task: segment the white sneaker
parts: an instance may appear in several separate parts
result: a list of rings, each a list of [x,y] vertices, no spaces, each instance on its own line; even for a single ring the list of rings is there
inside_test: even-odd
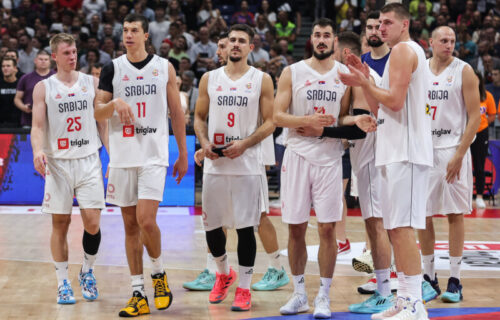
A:
[[[373,314],[371,317],[372,320],[377,320],[388,319],[396,315],[401,311],[403,310],[407,303],[407,298],[402,297],[398,296],[394,306],[382,312]]]
[[[476,198],[476,208],[478,208],[482,209],[486,207],[486,205],[483,199],[484,198]]]
[[[374,274],[373,277],[364,284],[360,285],[357,289],[357,291],[361,294],[374,294],[377,289],[377,282],[376,277]],[[396,272],[391,272],[390,277],[390,284],[391,292],[396,292],[398,287],[398,283],[397,276]]]
[[[352,259],[352,265],[354,269],[355,270],[359,272],[373,273],[374,271],[374,267],[371,252],[371,250],[367,250],[364,252],[359,256]]]
[[[324,295],[319,295],[315,298],[314,303],[315,308],[313,314],[314,318],[319,319],[331,319],[330,298]]]
[[[427,312],[421,300],[410,300],[406,299],[406,306],[399,313],[394,316],[387,319],[388,320],[429,320]]]
[[[299,313],[306,312],[309,310],[308,299],[306,294],[297,293],[293,293],[292,297],[291,297],[285,305],[280,308],[280,313],[284,315],[293,315]]]
[[[269,207],[272,208],[281,208],[281,201],[279,197],[278,199],[270,200],[269,203]]]

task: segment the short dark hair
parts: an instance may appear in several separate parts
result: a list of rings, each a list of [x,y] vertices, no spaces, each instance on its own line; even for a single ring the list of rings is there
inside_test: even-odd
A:
[[[17,63],[16,59],[15,59],[11,57],[4,57],[1,62],[3,63],[5,61],[12,61],[14,67],[17,67]]]
[[[367,20],[370,19],[376,19],[378,20],[380,16],[380,11],[376,10],[372,11],[370,11],[367,16]]]
[[[249,26],[245,24],[235,24],[231,26],[228,34],[229,34],[234,31],[241,31],[247,33],[249,37],[249,41],[253,41],[252,40],[255,34],[254,30]]]
[[[359,35],[351,31],[344,31],[338,35],[338,42],[340,47],[346,47],[350,49],[357,57],[361,54],[361,44]]]
[[[50,57],[50,55],[47,51],[42,49],[43,50],[39,50],[36,55],[36,57],[37,57],[41,55],[46,55]]]
[[[6,54],[10,52],[14,52],[16,56],[16,58],[19,58],[19,54],[17,50],[11,49],[10,49],[6,51]]]
[[[407,7],[400,3],[389,3],[385,5],[384,5],[380,11],[380,13],[385,13],[394,12],[400,19],[405,20],[410,20],[411,16]]]
[[[311,31],[313,30],[315,26],[319,25],[321,27],[331,26],[333,32],[335,32],[336,28],[335,29],[335,24],[332,19],[326,18],[319,18],[315,20],[312,25]]]
[[[146,19],[143,15],[135,13],[129,13],[124,19],[124,23],[127,22],[131,23],[132,22],[141,22],[142,30],[143,28],[144,33],[147,33],[149,28],[149,24],[147,18]]]
[[[227,31],[220,33],[218,37],[219,40],[223,39],[228,38],[229,34],[229,32],[225,32]]]

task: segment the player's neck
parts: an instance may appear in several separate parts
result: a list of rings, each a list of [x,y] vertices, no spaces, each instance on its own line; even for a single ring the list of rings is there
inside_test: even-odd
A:
[[[239,61],[235,62],[229,60],[224,68],[225,72],[228,76],[229,78],[233,80],[238,79],[246,73],[250,67],[247,62],[246,56]]]
[[[402,42],[406,42],[411,40],[409,33],[405,32],[407,33],[400,34],[402,35],[395,41],[391,44],[388,43],[389,48],[393,48],[395,46],[399,43]]]
[[[430,60],[430,67],[431,71],[435,74],[439,74],[451,64],[454,58],[453,56],[441,58],[436,56],[433,56]]]
[[[384,44],[378,47],[371,47],[371,58],[374,59],[380,59],[386,56],[390,51],[389,47],[384,42]]]
[[[332,54],[331,56],[321,60],[314,57],[315,56],[312,57],[308,60],[306,60],[311,68],[315,70],[320,73],[324,73],[329,71],[333,68],[335,64],[335,60]]]
[[[133,63],[135,63],[143,61],[147,58],[148,54],[144,47],[140,49],[133,51],[128,51],[126,55],[128,60]]]
[[[67,70],[59,69],[59,67],[56,75],[57,79],[63,83],[68,84],[72,84],[78,77],[78,72],[75,70]]]

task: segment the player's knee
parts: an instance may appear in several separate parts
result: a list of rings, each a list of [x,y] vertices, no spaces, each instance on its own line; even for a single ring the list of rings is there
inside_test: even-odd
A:
[[[290,240],[299,241],[304,239],[305,237],[305,233],[307,229],[307,223],[303,224],[291,225],[289,225],[289,236]]]
[[[323,224],[319,223],[318,226],[318,232],[321,240],[322,239],[333,239],[335,236],[335,230],[334,225],[329,223],[327,224]]]
[[[71,215],[60,215],[62,216],[53,217],[52,222],[53,230],[59,232],[64,232],[68,229],[71,222]]]
[[[94,235],[98,233],[100,228],[99,220],[96,219],[95,221],[88,221],[85,225],[84,227],[85,231],[91,235]]]
[[[144,219],[139,222],[139,227],[140,225],[141,232],[150,233],[154,232],[154,231],[158,228],[155,219]]]

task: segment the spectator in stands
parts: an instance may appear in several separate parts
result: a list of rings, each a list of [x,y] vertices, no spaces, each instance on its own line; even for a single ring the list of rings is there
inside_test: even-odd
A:
[[[457,20],[457,24],[459,24],[463,23],[468,27],[472,25],[473,18],[474,12],[476,8],[475,2],[471,0],[467,0],[466,5],[465,12],[459,14]]]
[[[125,4],[121,4],[118,9],[118,13],[116,19],[118,21],[124,21],[125,16],[129,13],[129,7]]]
[[[260,15],[256,16],[256,25],[254,29],[256,34],[260,36],[262,41],[266,40],[265,39],[265,34],[270,30],[270,26],[269,22],[264,15]]]
[[[277,16],[275,12],[272,9],[270,5],[268,0],[262,0],[257,12],[255,15],[255,21],[257,25],[258,16],[263,16],[267,24],[268,22],[270,26],[274,26],[274,25],[277,21]]]
[[[240,11],[235,12],[232,16],[230,22],[231,25],[236,24],[245,24],[249,25],[253,27],[255,25],[254,14],[248,11],[249,7],[247,0],[243,0],[241,3],[240,7]]]
[[[171,48],[171,41],[167,39],[165,39],[161,44],[159,49],[158,51],[158,55],[163,58],[168,58],[168,55]]]
[[[189,55],[187,53],[187,44],[186,39],[182,34],[175,39],[173,41],[174,45],[172,49],[169,52],[169,59],[173,59],[177,61],[177,65],[183,57],[190,59]]]
[[[205,25],[205,24],[208,20],[211,17],[215,18],[219,16],[220,16],[220,12],[218,9],[214,9],[212,5],[212,0],[202,0],[202,2],[199,9],[197,13],[197,25],[200,26]]]
[[[282,48],[279,44],[275,43],[276,44],[272,45],[269,51],[270,59],[269,64],[276,64],[279,68],[283,68],[287,65],[287,61],[284,55],[283,56]]]
[[[149,24],[149,31],[150,39],[155,48],[159,51],[163,41],[168,36],[170,24],[170,21],[166,20],[166,9],[164,5],[158,4],[155,10],[155,20]]]
[[[181,9],[184,15],[185,19],[185,23],[187,27],[188,30],[196,30],[197,26],[197,16],[198,4],[197,6],[198,1],[196,0],[182,0],[181,3]]]
[[[97,63],[93,65],[90,70],[90,75],[91,75],[96,78],[99,79],[102,69],[103,65],[99,63]]]
[[[217,45],[211,41],[210,42],[208,28],[206,27],[200,27],[198,34],[199,41],[194,44],[188,52],[191,60],[195,64],[195,68],[198,78],[209,69],[213,69],[215,67],[214,60],[216,53],[217,49]]]
[[[26,74],[32,72],[34,69],[34,59],[38,51],[37,49],[33,48],[32,41],[32,37],[27,34],[23,34],[19,39],[19,46],[20,50],[18,52],[19,54],[18,67],[20,71]]]
[[[140,0],[136,2],[135,2],[132,11],[131,9],[131,13],[136,13],[142,15],[147,18],[149,22],[153,21],[155,18],[155,13],[152,9],[147,6],[147,1],[145,0]]]
[[[426,41],[429,37],[430,31],[434,29],[435,27],[435,19],[432,15],[428,14],[425,3],[421,2],[418,6],[418,15],[416,19],[417,20],[421,21],[423,32],[425,32],[425,35]]]
[[[44,48],[48,46],[49,46],[49,41],[50,39],[48,30],[49,30],[48,26],[45,24],[40,24],[36,29],[35,33],[35,37],[36,37],[41,41],[43,49]]]
[[[17,91],[14,100],[15,105],[22,111],[21,120],[21,125],[24,127],[31,127],[31,119],[32,121],[31,113],[33,101],[32,95],[34,87],[38,82],[47,78],[56,72],[50,69],[50,56],[46,51],[42,50],[37,53],[36,57],[34,60],[35,70],[21,77],[17,86]]]
[[[289,51],[289,44],[287,40],[282,38],[283,39],[279,39],[278,44],[280,46],[281,50],[281,54],[284,56],[291,53],[291,51]]]
[[[90,23],[91,19],[94,14],[98,14],[100,18],[106,9],[106,2],[103,0],[83,0],[82,8],[83,12],[86,16],[87,23]]]
[[[414,19],[418,18],[419,14],[419,10],[418,8],[420,4],[424,4],[426,12],[426,13],[430,15],[432,11],[433,7],[433,5],[431,1],[425,0],[412,0],[409,5],[409,11],[411,15]]]
[[[185,92],[187,95],[189,103],[189,112],[191,120],[193,119],[193,116],[195,108],[196,101],[198,98],[198,90],[199,89],[194,86],[195,75],[191,70],[187,70],[183,72],[182,71],[181,76],[182,82],[181,91]],[[192,121],[189,122],[192,123]]]
[[[492,70],[492,82],[488,84],[485,86],[486,90],[492,94],[495,102],[495,105],[499,105],[500,101],[500,67],[497,66],[497,67]]]
[[[476,208],[485,208],[483,197],[485,179],[484,166],[486,157],[488,153],[488,142],[489,138],[488,133],[488,127],[495,119],[497,110],[492,94],[485,90],[484,82],[481,73],[476,70],[476,74],[479,79],[479,88],[481,104],[480,103],[481,120],[480,125],[476,134],[476,138],[470,147],[472,158],[473,168],[474,168],[473,172],[475,177],[476,195]]]
[[[178,73],[182,75],[184,72],[192,69],[192,65],[190,59],[187,57],[182,57],[178,65]]]
[[[81,67],[80,71],[87,74],[90,74],[91,69],[95,64],[99,63],[100,57],[100,55],[99,50],[95,49],[89,49],[85,55],[85,66]]]
[[[8,50],[8,47],[4,46],[1,46],[0,49],[0,60],[3,59],[3,58]]]
[[[182,81],[181,77],[177,75],[176,78],[176,83],[179,91],[180,97],[181,106],[184,114],[185,124],[187,126],[191,124],[190,112],[189,107],[189,100],[188,96],[186,92],[182,91]],[[168,125],[171,126],[171,124]]]
[[[483,78],[484,83],[488,83],[492,82],[492,72],[494,68],[500,67],[500,59],[496,57],[492,57],[489,52],[485,51],[481,56],[477,58],[472,60],[470,64],[473,68],[478,70]]]
[[[467,30],[467,27],[463,24],[458,26],[457,39],[455,45],[455,49],[458,53],[458,57],[463,60],[469,63],[473,60],[475,56],[477,51],[477,47],[474,41],[472,41],[471,37]]]
[[[14,103],[14,98],[16,94],[16,89],[18,81],[16,77],[16,62],[14,58],[5,57],[1,63],[1,67],[3,75],[0,79],[0,123],[2,127],[18,127],[20,123],[21,113],[16,107]]]
[[[105,11],[104,16],[104,22],[111,25],[113,29],[113,35],[112,35],[116,42],[120,41],[122,37],[122,28],[123,28],[122,24],[117,21],[116,18],[116,14],[113,10],[108,8],[109,9]]]
[[[170,25],[168,39],[169,39],[175,44],[174,42],[177,37],[181,35],[185,38],[187,46],[188,49],[192,47],[194,44],[194,39],[192,35],[188,33],[183,31],[183,25],[182,21],[178,20],[179,21],[172,22]]]
[[[109,61],[111,60],[111,56],[107,53],[99,49],[99,43],[97,37],[93,36],[90,36],[87,41],[87,51],[94,49],[99,51],[99,58],[98,62],[104,65],[105,64]],[[86,54],[82,54],[79,60],[80,66],[80,67],[84,67],[88,65],[87,64]]]
[[[354,14],[354,10],[353,7],[349,7],[346,12],[346,18],[341,21],[339,30],[340,32],[347,31],[351,31],[355,32],[359,34],[361,30],[361,24],[360,20],[355,18]]]
[[[253,39],[254,48],[250,53],[248,56],[249,63],[250,65],[254,65],[259,62],[262,63],[262,62],[266,63],[270,60],[269,53],[265,50],[262,47],[262,42],[261,38],[259,34],[255,34],[255,35]]]
[[[216,17],[212,17],[212,16],[206,21],[206,25],[209,31],[209,34],[212,35],[216,36],[225,31],[228,29],[225,21],[222,17],[219,10],[217,10],[217,15]]]
[[[38,14],[41,10],[41,6],[37,3],[32,3],[32,1],[28,0],[22,0],[19,6],[12,11],[12,15],[19,17],[24,17],[26,21],[27,24],[32,26],[34,23],[34,21]]]
[[[171,23],[179,20],[183,23],[185,23],[185,18],[184,14],[181,10],[181,8],[178,0],[171,0],[169,4],[167,12],[168,18],[168,19]]]
[[[288,19],[288,12],[282,10],[278,12],[278,21],[275,25],[276,36],[276,40],[284,39],[288,41],[288,51],[293,52],[293,44],[296,39],[296,25]]]
[[[103,27],[101,23],[101,19],[99,15],[98,14],[94,14],[91,18],[90,24],[88,24],[89,36],[96,37],[99,41],[99,34],[102,34],[103,30],[102,31]]]
[[[349,8],[357,8],[357,1],[355,0],[335,0],[335,4],[336,18],[335,20],[337,25],[341,23],[342,20],[346,19],[347,15],[347,12]]]
[[[5,52],[5,57],[9,57],[15,60],[16,62],[16,76],[19,80],[24,74],[23,72],[19,70],[17,65],[19,61],[19,55],[17,50],[14,50],[8,49],[6,53]]]

